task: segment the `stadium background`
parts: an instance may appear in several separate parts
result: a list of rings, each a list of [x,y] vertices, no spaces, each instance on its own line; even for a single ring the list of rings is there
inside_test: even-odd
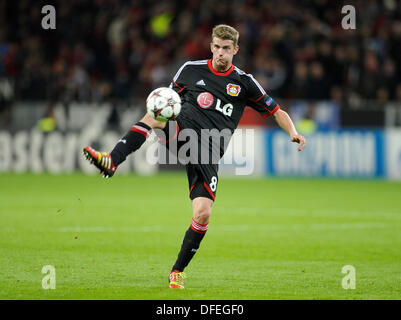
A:
[[[187,60],[209,58],[210,29],[217,23],[224,22],[235,25],[240,33],[240,50],[234,61],[238,67],[254,75],[262,85],[294,119],[300,132],[309,136],[309,153],[290,156],[295,161],[281,168],[282,158],[288,158],[290,151],[280,147],[280,137],[265,131],[277,127],[269,120],[264,120],[251,110],[246,110],[241,126],[257,127],[255,149],[264,150],[255,156],[256,174],[354,176],[401,178],[399,132],[395,129],[401,125],[401,62],[401,29],[399,1],[385,1],[355,2],[357,29],[342,30],[342,1],[287,1],[282,4],[276,1],[223,1],[216,4],[212,1],[189,1],[184,4],[177,1],[87,1],[55,2],[57,17],[55,30],[43,30],[41,24],[42,12],[33,9],[28,1],[9,2],[1,0],[0,45],[0,98],[2,155],[0,165],[1,171],[68,172],[78,169],[91,172],[89,167],[79,160],[82,143],[92,144],[98,142],[103,150],[111,148],[118,137],[143,114],[145,97],[153,88],[168,85],[179,66]],[[121,171],[154,171],[158,168],[137,168],[129,163]],[[67,159],[61,156],[62,150],[75,153],[76,157]],[[94,141],[104,130],[111,135],[101,141]],[[19,156],[26,152],[32,154],[30,162]],[[34,6],[40,8],[46,3],[38,1]],[[356,132],[342,132],[349,128],[360,130]],[[293,167],[301,160],[301,168]]]
[[[248,179],[237,181],[233,174],[242,163],[221,166],[221,180],[214,224],[208,234],[223,247],[234,244],[239,252],[230,256],[237,264],[236,279],[250,267],[237,258],[261,259],[282,283],[277,288],[266,268],[262,275],[269,281],[269,291],[249,274],[254,287],[226,292],[226,283],[210,287],[212,292],[197,295],[193,290],[187,298],[373,298],[399,298],[399,284],[393,284],[399,270],[400,184],[389,180],[401,180],[401,2],[395,0],[373,1],[342,1],[320,0],[300,1],[214,0],[168,1],[77,0],[67,1],[0,1],[0,163],[2,267],[12,269],[2,281],[1,298],[172,298],[158,288],[166,281],[155,276],[166,271],[155,256],[161,255],[170,261],[176,253],[177,233],[186,226],[190,204],[182,200],[187,191],[184,172],[155,174],[183,168],[177,166],[151,165],[145,161],[146,146],[120,167],[118,176],[107,184],[85,174],[96,174],[81,155],[83,145],[92,145],[103,150],[109,150],[126,130],[144,114],[144,99],[153,88],[168,85],[179,66],[187,60],[208,59],[211,27],[222,22],[238,27],[240,51],[233,61],[236,66],[254,75],[270,95],[291,115],[298,129],[307,139],[307,148],[300,154],[271,119],[264,120],[252,110],[246,110],[239,128],[254,128],[253,152],[249,156],[255,167]],[[45,260],[57,265],[68,279],[58,283],[61,287],[79,283],[78,260],[90,265],[103,259],[104,264],[98,270],[97,278],[90,272],[83,275],[96,289],[91,295],[75,287],[68,293],[41,296],[39,263]],[[123,289],[126,269],[119,269],[132,250],[144,250],[131,269],[145,270],[152,264],[154,281],[149,290],[120,292],[104,278],[106,291],[97,291],[100,272],[110,272]],[[341,288],[332,290],[330,285],[342,280],[337,268],[356,260],[367,272],[365,290],[345,297]],[[41,7],[50,3],[56,7],[56,30],[43,30]],[[343,30],[341,8],[348,3],[356,8],[356,30]],[[107,253],[115,250],[112,243],[105,243],[104,233],[121,249],[112,257],[122,264],[117,266],[95,249],[101,244]],[[228,255],[209,241],[204,246],[212,265],[217,255]],[[167,233],[159,224],[176,218],[183,225]],[[318,278],[308,275],[300,283],[294,268],[317,272]],[[155,200],[147,191],[153,188],[165,190],[148,209],[143,203]],[[233,141],[241,158],[246,146],[238,135]],[[222,272],[230,270],[231,262],[217,259]],[[264,250],[263,243],[283,243],[271,249],[272,256]],[[333,272],[325,279],[319,259]],[[159,232],[153,239],[135,236],[139,233]],[[157,246],[168,238],[172,244],[164,251]],[[209,271],[206,260],[199,259],[193,263]],[[288,200],[286,194],[298,194],[306,200]],[[160,203],[173,212],[166,216],[160,209]],[[134,208],[138,213],[129,218],[123,213]],[[350,243],[358,253],[357,258],[346,248]],[[231,240],[233,230],[241,234],[237,241]],[[294,283],[300,284],[299,292],[290,291]],[[132,243],[133,239],[143,242],[144,248]],[[192,285],[202,287],[201,280],[193,280]],[[247,245],[260,255],[250,255]],[[296,252],[297,243],[308,243]],[[255,275],[259,261],[253,260]],[[52,243],[49,249],[42,254],[43,247]],[[287,233],[288,229],[296,236],[296,241]],[[114,218],[106,211],[111,205]],[[67,253],[64,261],[57,252]],[[323,280],[330,284],[313,286]],[[201,276],[194,267],[192,275]],[[167,236],[160,241],[159,233]],[[260,203],[265,196],[270,200]]]

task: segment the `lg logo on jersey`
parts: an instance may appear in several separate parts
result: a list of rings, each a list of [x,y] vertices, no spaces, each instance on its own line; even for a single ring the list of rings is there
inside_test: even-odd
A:
[[[197,99],[198,105],[202,108],[206,109],[212,106],[214,99],[213,95],[208,92],[203,92],[198,95]],[[216,110],[221,112],[225,115],[227,116],[231,116],[233,111],[233,106],[231,103],[225,104],[225,105],[221,107],[221,101],[222,100],[218,99],[217,100],[215,108]]]
[[[233,111],[233,105],[230,103],[226,104],[222,107],[220,107],[221,103],[221,100],[217,98],[216,109],[217,110],[221,112],[225,115],[230,117]]]

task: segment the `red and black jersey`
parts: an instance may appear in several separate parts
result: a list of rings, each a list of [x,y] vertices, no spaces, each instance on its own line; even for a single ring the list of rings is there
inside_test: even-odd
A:
[[[170,87],[179,93],[183,102],[181,111],[179,116],[193,123],[195,129],[215,129],[222,130],[228,128],[233,132],[237,126],[240,120],[246,106],[250,106],[257,111],[264,117],[268,117],[277,111],[279,107],[270,96],[268,96],[264,90],[253,76],[244,72],[233,65],[229,70],[223,73],[217,71],[213,69],[211,60],[201,60],[199,61],[189,61],[182,65],[174,77]]]

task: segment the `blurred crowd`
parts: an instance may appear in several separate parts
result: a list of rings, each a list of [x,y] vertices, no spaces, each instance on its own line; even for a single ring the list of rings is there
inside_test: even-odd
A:
[[[178,1],[124,0],[14,1],[0,0],[0,109],[7,109],[14,100],[45,100],[49,103],[77,101],[97,102],[110,101],[129,104],[133,98],[145,98],[153,88],[168,85],[180,65],[187,60],[206,59],[211,56],[209,46],[212,26],[221,23],[231,24],[240,32],[240,50],[234,61],[236,66],[255,76],[270,95],[283,99],[337,100],[346,107],[364,99],[374,99],[380,103],[392,100],[401,100],[401,0],[368,1],[302,0],[287,1],[281,0],[264,1],[260,0],[200,0]],[[341,23],[343,16],[341,7],[350,3],[356,8],[356,30],[342,30]],[[41,7],[52,3],[56,9],[56,30],[42,30],[41,23],[43,16]]]

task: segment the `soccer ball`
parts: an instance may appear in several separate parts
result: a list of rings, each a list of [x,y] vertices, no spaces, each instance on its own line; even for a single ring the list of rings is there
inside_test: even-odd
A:
[[[162,87],[156,89],[151,92],[147,98],[146,102],[147,108],[147,113],[157,120],[164,122],[173,119],[177,117],[181,109],[181,100],[179,96],[173,89],[166,87]]]

